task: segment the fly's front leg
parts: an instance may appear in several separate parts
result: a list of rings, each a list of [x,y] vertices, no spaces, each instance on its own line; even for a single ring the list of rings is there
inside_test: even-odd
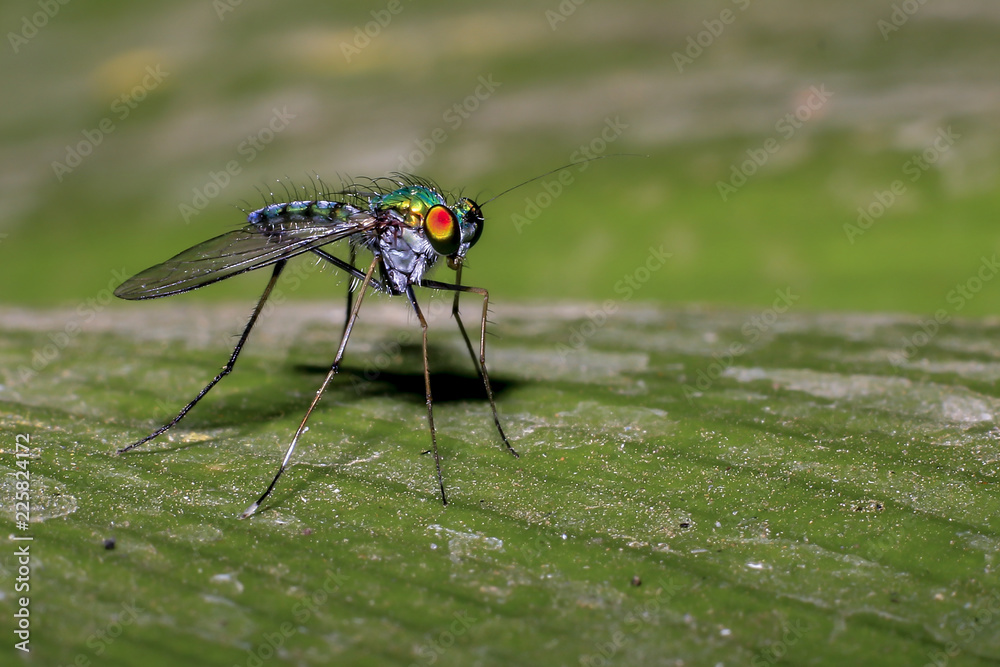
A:
[[[428,324],[416,300],[412,285],[407,285],[406,294],[420,322],[422,330],[422,341],[423,363],[425,386],[425,395],[428,414],[428,420],[432,443],[432,449],[434,456],[441,496],[444,505],[448,504],[443,483],[439,454],[436,441],[436,433],[433,416],[433,403],[431,389],[428,356]]]
[[[515,457],[520,457],[509,441],[501,425],[486,365],[485,348],[489,296],[487,290],[483,288],[464,286],[460,284],[461,276],[461,266],[459,265],[456,284],[444,283],[436,281],[423,281],[424,286],[433,289],[455,291],[455,296],[452,313],[456,320],[470,354],[486,390],[496,428],[507,450]],[[462,292],[470,292],[480,295],[483,299],[483,305],[480,330],[480,346],[478,358],[475,353],[463,322],[459,313],[459,297]]]

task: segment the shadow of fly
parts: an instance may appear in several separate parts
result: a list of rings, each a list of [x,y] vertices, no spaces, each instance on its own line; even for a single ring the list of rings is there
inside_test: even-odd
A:
[[[368,288],[394,296],[406,296],[422,328],[423,373],[429,431],[442,503],[447,504],[436,438],[427,347],[428,325],[414,291],[414,286],[454,293],[452,313],[483,383],[499,437],[509,454],[518,457],[501,426],[485,362],[485,338],[489,296],[486,289],[462,285],[462,267],[469,249],[478,242],[485,225],[481,206],[465,196],[450,201],[434,183],[399,173],[392,178],[372,179],[360,184],[355,183],[324,199],[317,189],[312,200],[272,203],[248,214],[246,226],[200,243],[128,279],[114,291],[117,297],[134,300],[157,298],[187,292],[246,272],[270,266],[272,274],[225,366],[174,418],[145,437],[117,451],[120,455],[156,438],[177,425],[198,402],[231,371],[288,260],[308,253],[351,275],[345,322],[338,349],[332,364],[294,434],[277,471],[264,493],[241,514],[241,518],[250,517],[270,494],[288,466],[308,420],[337,371]],[[477,354],[459,312],[459,297],[470,292],[482,300]],[[455,273],[454,283],[427,279],[425,274],[442,258]],[[347,243],[348,260],[328,253],[325,247],[338,242]],[[490,201],[516,188],[579,163],[572,163],[530,179],[493,197]],[[354,265],[359,250],[372,254],[369,264]]]

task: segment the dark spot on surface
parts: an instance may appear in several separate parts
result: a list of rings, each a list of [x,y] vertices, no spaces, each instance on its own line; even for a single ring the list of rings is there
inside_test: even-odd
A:
[[[108,538],[103,541],[103,545],[106,550],[112,550],[116,547],[116,542],[115,538]]]
[[[632,586],[637,587],[641,585],[641,579],[638,575],[634,575],[631,580],[631,582],[630,582]]]

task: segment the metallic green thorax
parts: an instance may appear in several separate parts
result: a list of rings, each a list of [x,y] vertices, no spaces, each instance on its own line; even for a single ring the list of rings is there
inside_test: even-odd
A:
[[[394,209],[403,217],[403,221],[409,226],[420,228],[427,211],[434,205],[446,205],[446,201],[440,193],[423,186],[410,186],[397,189],[372,202],[377,208]]]
[[[402,293],[408,285],[421,284],[424,274],[442,257],[446,257],[451,268],[457,268],[463,261],[468,250],[478,239],[481,233],[483,220],[479,206],[465,197],[450,206],[443,195],[434,188],[423,185],[405,185],[369,200],[370,212],[381,223],[375,233],[364,235],[360,243],[381,257],[383,282],[394,292]],[[433,219],[437,226],[430,230],[428,223]]]

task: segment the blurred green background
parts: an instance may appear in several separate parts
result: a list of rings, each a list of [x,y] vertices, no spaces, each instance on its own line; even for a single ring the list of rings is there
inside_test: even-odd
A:
[[[969,279],[999,246],[996,148],[1000,139],[1000,45],[995,2],[927,3],[912,17],[888,2],[668,2],[454,3],[217,2],[68,3],[33,33],[23,22],[42,9],[38,3],[4,3],[0,19],[7,33],[0,74],[5,99],[0,108],[0,299],[17,304],[73,305],[97,294],[122,271],[133,273],[243,221],[239,209],[261,206],[260,188],[286,197],[276,178],[304,186],[315,173],[333,185],[345,177],[382,175],[401,168],[436,180],[446,189],[484,197],[578,157],[580,147],[648,155],[595,162],[550,202],[540,181],[489,204],[485,237],[471,255],[466,281],[488,287],[500,301],[615,298],[615,285],[661,246],[673,256],[633,298],[664,302],[769,305],[777,288],[800,294],[799,308],[930,312],[949,305],[948,292]],[[254,298],[264,275],[206,289],[191,299]],[[1000,311],[1000,288],[989,286],[963,304],[962,315]],[[313,278],[296,295],[323,299],[331,294],[331,279]],[[880,213],[853,237],[844,227],[857,224],[859,207]],[[545,204],[527,226],[515,224],[533,202]],[[216,189],[212,179],[229,164],[239,170]],[[743,183],[721,197],[719,183]]]
[[[32,533],[32,648],[21,664],[91,664],[608,665],[996,665],[1000,655],[998,358],[997,148],[1000,137],[1000,6],[985,0],[862,2],[411,2],[342,3],[217,0],[136,3],[35,0],[0,6],[0,285],[0,507],[9,535]],[[117,303],[108,291],[125,277],[243,222],[243,212],[294,189],[404,169],[481,200],[581,156],[630,153],[541,179],[488,204],[485,236],[470,254],[466,282],[490,288],[496,310],[488,356],[502,420],[522,458],[501,451],[479,383],[442,299],[435,300],[431,361],[448,508],[438,501],[428,443],[418,332],[404,304],[366,304],[343,369],[313,416],[293,466],[260,512],[247,522],[235,518],[269,480],[339,340],[344,277],[303,258],[289,268],[280,293],[301,300],[265,313],[236,372],[167,436],[121,458],[111,454],[171,417],[216,372],[267,277],[264,271],[154,304]],[[9,539],[0,564],[0,628],[6,638],[14,610],[15,543]],[[15,471],[30,466],[32,523],[16,529]],[[14,459],[13,443],[30,436],[31,458]]]
[[[0,434],[0,511],[9,536],[32,534],[32,654],[13,650],[15,543],[0,558],[0,629],[19,664],[418,665],[996,665],[1000,656],[998,322],[1000,308],[997,147],[1000,142],[1000,4],[983,0],[628,2],[557,0],[539,3],[384,0],[373,3],[217,1],[142,3],[35,0],[0,5]],[[280,294],[299,300],[266,312],[237,370],[173,432],[121,458],[112,454],[173,416],[217,370],[267,277],[264,271],[151,305],[117,302],[108,291],[122,279],[237,225],[266,199],[310,196],[315,174],[335,188],[344,179],[409,170],[481,201],[580,156],[621,154],[530,183],[487,205],[485,235],[470,254],[465,282],[490,288],[496,307],[488,356],[501,419],[522,458],[501,451],[482,390],[442,298],[434,301],[431,359],[447,509],[438,500],[428,442],[418,331],[404,303],[366,304],[342,371],[317,408],[292,466],[261,511],[247,522],[235,518],[268,482],[339,341],[344,278],[304,258],[289,266]],[[17,528],[15,472],[31,467],[31,524]],[[13,443],[30,438],[30,456],[16,459]]]

